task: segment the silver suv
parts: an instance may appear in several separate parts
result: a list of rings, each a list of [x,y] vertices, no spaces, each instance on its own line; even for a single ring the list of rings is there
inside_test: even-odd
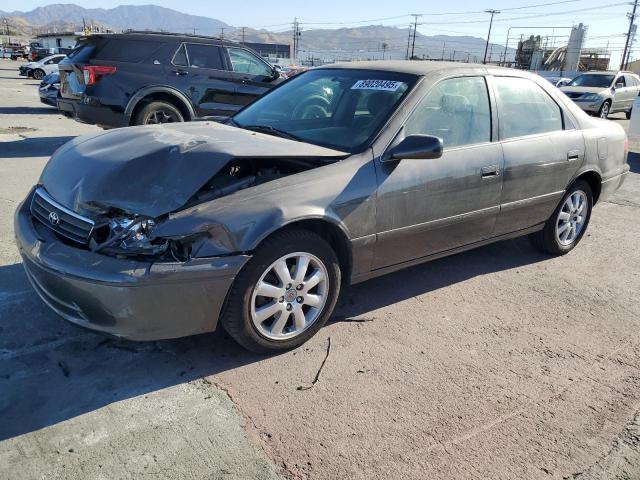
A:
[[[598,114],[602,118],[606,118],[611,113],[624,112],[629,120],[635,98],[640,92],[640,78],[632,72],[622,71],[618,72],[587,72],[576,77],[566,86],[560,89],[588,114]]]

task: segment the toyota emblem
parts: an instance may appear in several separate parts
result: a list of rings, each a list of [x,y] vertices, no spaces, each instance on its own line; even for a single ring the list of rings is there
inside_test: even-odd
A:
[[[55,212],[54,213],[53,211],[49,213],[48,218],[48,219],[52,226],[53,225],[57,225],[60,223],[60,219],[59,215]]]

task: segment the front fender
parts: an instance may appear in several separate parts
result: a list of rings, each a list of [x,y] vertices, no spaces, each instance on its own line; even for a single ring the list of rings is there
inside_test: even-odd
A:
[[[294,223],[307,220],[325,221],[338,227],[349,240],[375,234],[375,202],[376,182],[375,173],[370,152],[354,157],[247,189],[173,214],[154,231],[154,235],[161,237],[177,237],[197,234],[199,238],[193,246],[192,255],[198,257],[206,257],[253,251],[266,238],[276,231]]]

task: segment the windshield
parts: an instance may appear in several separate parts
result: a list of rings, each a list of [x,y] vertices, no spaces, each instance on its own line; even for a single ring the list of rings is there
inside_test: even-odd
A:
[[[575,78],[568,86],[588,87],[603,88],[607,88],[613,83],[614,75],[585,74],[584,74]]]
[[[402,73],[348,69],[317,69],[300,74],[259,99],[231,118],[239,127],[277,134],[302,141],[353,153],[362,150],[381,128],[416,81],[416,76]]]

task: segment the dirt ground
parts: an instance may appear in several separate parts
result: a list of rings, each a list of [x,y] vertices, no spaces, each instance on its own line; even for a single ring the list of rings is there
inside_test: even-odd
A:
[[[0,62],[0,392],[0,478],[194,478],[399,479],[640,479],[640,217],[640,155],[631,155],[632,172],[620,193],[595,208],[587,234],[575,251],[559,259],[539,254],[523,239],[503,242],[419,266],[352,287],[343,294],[335,318],[304,347],[278,356],[251,355],[233,344],[223,332],[167,342],[137,343],[119,341],[73,328],[48,310],[30,289],[13,242],[11,214],[58,143],[96,127],[80,125],[38,105],[34,83],[18,78],[11,62]],[[9,127],[35,128],[30,132]]]

